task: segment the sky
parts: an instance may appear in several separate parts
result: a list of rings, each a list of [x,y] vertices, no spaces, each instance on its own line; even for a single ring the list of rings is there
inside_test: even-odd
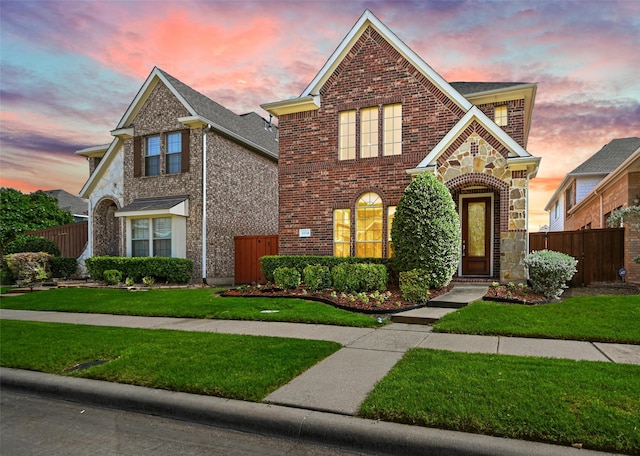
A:
[[[441,0],[404,1],[312,0],[284,1],[60,0],[54,1],[0,0],[0,187],[12,187],[25,193],[60,188],[77,195],[89,175],[87,160],[74,154],[79,149],[111,142],[111,133],[155,65],[238,114],[254,111],[266,117],[259,105],[300,95],[365,10],[369,9],[446,81],[534,82],[538,85],[527,151],[542,158],[538,176],[530,182],[529,229],[536,231],[549,220],[544,207],[566,174],[613,139],[640,135],[640,0],[519,1]]]

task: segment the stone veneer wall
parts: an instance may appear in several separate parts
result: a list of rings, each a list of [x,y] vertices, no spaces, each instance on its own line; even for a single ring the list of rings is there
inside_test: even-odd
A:
[[[498,210],[498,216],[494,218],[494,265],[500,263],[500,281],[526,281],[526,273],[523,261],[527,253],[526,209],[527,187],[526,171],[510,171],[506,158],[476,132],[469,133],[464,142],[453,151],[443,154],[444,159],[438,161],[437,178],[451,189],[459,188],[459,194],[468,194],[485,191],[477,187],[483,187],[486,191],[494,194],[494,199],[498,200],[497,209],[494,205],[494,211]],[[470,129],[474,130],[480,127],[471,125]],[[464,190],[471,186],[473,190]],[[495,241],[499,234],[499,243]]]

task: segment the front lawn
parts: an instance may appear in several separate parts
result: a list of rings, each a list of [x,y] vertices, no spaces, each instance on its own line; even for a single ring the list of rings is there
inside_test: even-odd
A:
[[[477,301],[457,311],[447,315],[434,325],[434,332],[550,338],[625,343],[640,344],[640,295],[615,296],[611,295],[566,298],[562,302],[534,306],[494,303],[496,302]]]
[[[640,366],[608,363],[499,355],[469,354],[421,349],[412,349],[375,388],[360,407],[360,417],[467,432],[567,445],[582,444],[584,448],[638,454],[640,450]]]
[[[11,297],[3,297],[0,301],[0,307],[7,309],[72,312],[148,316],[242,320],[276,321],[362,327],[376,327],[381,326],[374,317],[338,309],[326,304],[299,299],[283,298],[264,298],[220,297],[210,288],[182,289],[155,289],[144,291],[129,291],[125,289],[91,288],[59,288]]]
[[[165,330],[153,330],[0,320],[0,366],[39,371],[55,374],[74,376],[176,391],[252,401],[260,401],[269,394],[318,362],[342,347],[334,342]],[[67,372],[72,366],[98,360],[109,360],[105,364],[93,366],[86,370]]]

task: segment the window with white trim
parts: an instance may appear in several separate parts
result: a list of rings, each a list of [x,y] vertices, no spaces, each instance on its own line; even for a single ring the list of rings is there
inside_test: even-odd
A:
[[[182,132],[174,132],[167,134],[166,139],[167,146],[166,153],[166,174],[174,174],[182,172]]]
[[[172,222],[171,217],[159,217],[157,218],[137,218],[131,220],[131,255],[134,257],[145,257],[156,256],[171,257],[172,251],[171,247],[172,239]]]
[[[383,108],[383,156],[400,155],[402,151],[402,105],[398,103],[399,104],[385,105]]]
[[[502,105],[504,106],[496,106],[494,109],[494,119],[495,123],[499,126],[507,126],[508,124],[508,110],[506,105]]]
[[[334,212],[333,226],[334,240],[334,256],[339,257],[346,257],[350,256],[350,209],[335,209]]]
[[[160,174],[160,137],[161,136],[157,135],[146,137],[145,146],[145,176],[156,176]]]
[[[378,157],[378,110],[377,106],[372,108],[365,108],[360,110],[360,157],[363,158]]]
[[[387,209],[387,235],[388,233],[387,242],[387,258],[391,258],[393,254],[393,248],[392,233],[391,235],[393,222],[396,210],[396,206],[389,206]]]
[[[355,159],[356,143],[356,111],[353,110],[340,112],[339,117],[339,143],[338,150],[339,160]]]
[[[356,205],[356,230],[355,257],[382,258],[383,242],[383,204],[380,196],[372,192],[362,194]]]

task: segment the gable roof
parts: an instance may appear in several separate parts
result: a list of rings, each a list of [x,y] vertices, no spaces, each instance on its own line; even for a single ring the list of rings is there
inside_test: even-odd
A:
[[[298,98],[296,98],[260,105],[267,111],[277,116],[282,114],[317,109],[321,103],[319,93],[320,89],[330,77],[368,27],[372,27],[392,46],[430,81],[444,93],[457,105],[466,112],[473,105],[457,91],[401,40],[369,10],[365,11],[338,46],[318,73]]]
[[[191,115],[177,119],[186,125],[197,124],[205,126],[273,160],[278,160],[278,151],[277,128],[255,113],[240,115],[236,114],[175,78],[157,67],[154,67],[130,104],[115,128],[111,133],[115,138],[109,145],[93,147],[77,151],[76,154],[89,157],[103,157],[101,161],[82,188],[80,195],[87,196],[94,185],[112,160],[124,139],[130,138],[133,133],[133,121],[157,84],[162,83],[167,87]]]
[[[508,151],[508,155],[507,162],[513,166],[517,165],[527,170],[530,178],[533,178],[537,174],[540,158],[533,156],[521,146],[502,129],[492,121],[477,107],[473,106],[456,124],[415,168],[407,171],[410,174],[416,174],[436,165],[438,157],[447,150],[449,146],[453,143],[466,128],[474,122],[478,122],[484,129],[501,143]]]
[[[614,139],[611,141],[569,173],[564,178],[544,208],[545,211],[549,211],[553,205],[572,181],[581,176],[607,176],[620,168],[635,154],[637,155],[640,148],[640,138],[636,137]],[[582,201],[576,202],[576,206]]]
[[[592,174],[607,174],[613,171],[636,151],[640,146],[640,138],[634,137],[615,139],[604,146],[597,152],[569,173],[569,175]]]
[[[57,189],[53,190],[46,190],[44,193],[55,198],[58,202],[58,207],[62,210],[68,212],[77,217],[87,217],[88,211],[88,202],[85,200],[62,189]]]

